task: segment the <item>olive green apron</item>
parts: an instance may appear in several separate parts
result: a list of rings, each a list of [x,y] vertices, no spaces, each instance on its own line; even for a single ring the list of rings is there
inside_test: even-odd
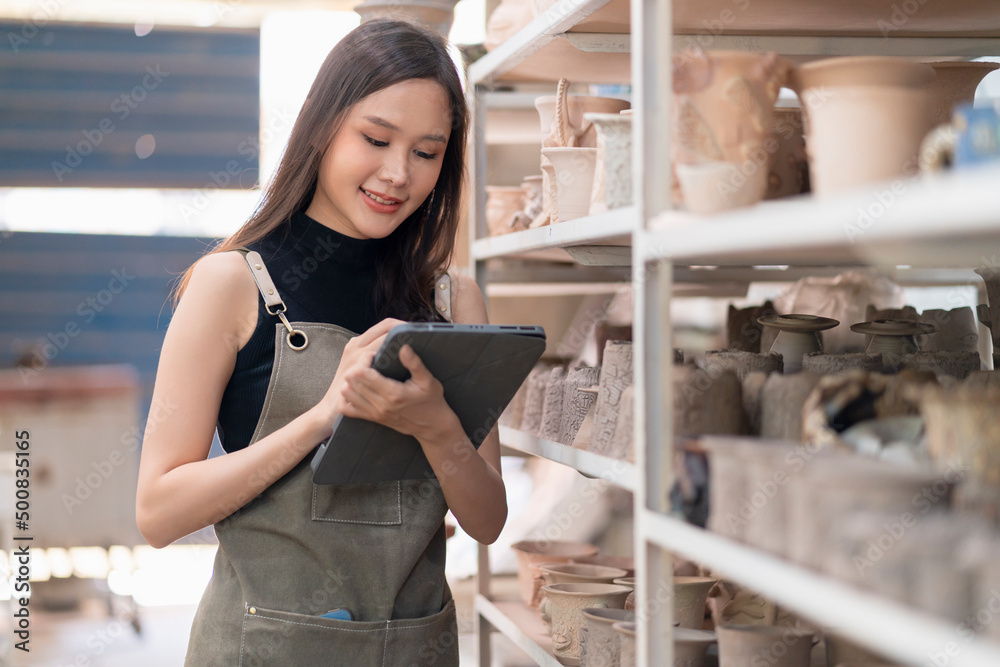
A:
[[[314,485],[312,480],[311,454],[246,505],[215,525],[219,543],[213,574],[194,618],[185,666],[277,666],[286,667],[342,666],[458,667],[458,639],[455,606],[445,578],[445,499],[436,478],[343,486]],[[319,402],[332,382],[346,344],[355,334],[341,327],[323,323],[287,322],[282,302],[258,253],[242,250],[269,311],[282,321],[275,325],[275,358],[264,405],[250,444],[278,430]],[[450,282],[446,276],[436,282],[436,306],[450,320]],[[355,621],[324,618],[319,615],[336,608],[349,608]],[[247,479],[248,488],[253,489],[256,479]]]

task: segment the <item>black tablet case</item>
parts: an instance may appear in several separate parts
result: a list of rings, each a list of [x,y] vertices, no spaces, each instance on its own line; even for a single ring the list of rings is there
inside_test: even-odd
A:
[[[460,325],[444,323],[413,323],[396,326],[389,333],[373,364],[382,374],[403,382],[411,375],[398,360],[398,350],[407,343],[411,346],[429,370],[443,385],[445,399],[456,413],[473,445],[479,447],[545,350],[545,335],[542,327],[494,325]],[[319,447],[311,462],[314,483],[339,485],[413,479],[434,478],[434,473],[417,440],[380,424],[341,415],[334,424],[333,435]]]

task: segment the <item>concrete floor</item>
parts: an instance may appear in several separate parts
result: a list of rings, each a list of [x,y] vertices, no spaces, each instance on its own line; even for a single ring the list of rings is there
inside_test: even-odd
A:
[[[76,610],[62,611],[32,610],[31,652],[27,655],[15,650],[12,664],[36,667],[177,667],[183,664],[189,633],[195,610],[195,605],[141,607],[137,610],[142,633],[136,632],[129,620],[130,610],[119,604],[113,616],[109,612],[107,600],[89,596]],[[463,667],[477,667],[473,633],[474,621],[472,602],[474,595],[474,579],[451,583],[458,606],[461,662]],[[522,652],[500,635],[493,635],[493,667],[527,667],[533,664]],[[494,590],[516,590],[516,579],[500,578],[494,580]]]

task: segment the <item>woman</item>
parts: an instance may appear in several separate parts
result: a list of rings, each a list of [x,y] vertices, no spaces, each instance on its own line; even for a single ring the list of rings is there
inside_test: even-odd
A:
[[[444,576],[446,510],[473,537],[488,544],[496,539],[507,516],[496,431],[476,451],[443,396],[441,387],[408,346],[400,354],[413,377],[403,384],[383,377],[369,366],[387,331],[402,320],[487,321],[483,297],[472,279],[442,274],[451,256],[459,215],[468,115],[458,75],[441,39],[402,21],[371,21],[349,34],[328,54],[296,122],[285,153],[257,211],[243,227],[187,271],[161,353],[153,400],[176,407],[173,419],[147,430],[143,444],[136,509],[139,528],[152,546],[161,547],[213,523],[220,543],[213,576],[193,621],[187,665],[458,665],[454,604]],[[309,454],[330,435],[338,414],[376,421],[417,438],[434,473],[433,478],[341,487],[312,484]],[[207,459],[216,427],[227,454]]]

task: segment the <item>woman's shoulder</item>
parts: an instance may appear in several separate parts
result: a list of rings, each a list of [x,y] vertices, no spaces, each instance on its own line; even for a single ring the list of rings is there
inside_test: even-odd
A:
[[[209,253],[198,260],[195,264],[185,293],[191,292],[199,295],[199,300],[208,299],[226,307],[241,303],[255,303],[257,290],[255,282],[243,255],[237,251]]]

